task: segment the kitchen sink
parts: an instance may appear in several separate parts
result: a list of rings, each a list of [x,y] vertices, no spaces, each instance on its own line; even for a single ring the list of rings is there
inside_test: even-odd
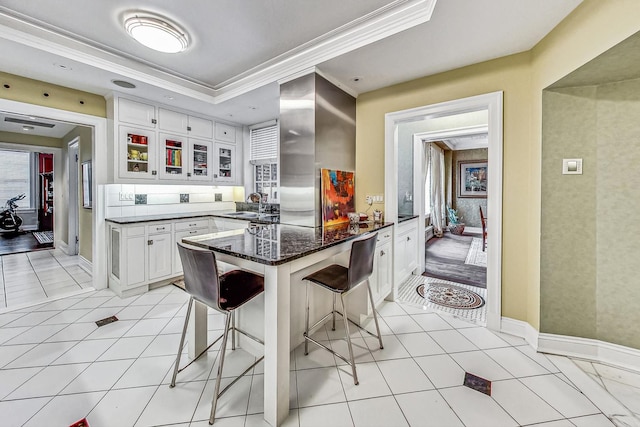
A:
[[[237,212],[232,212],[225,215],[244,219],[254,219],[259,217],[259,213],[255,212],[245,211],[241,211]]]

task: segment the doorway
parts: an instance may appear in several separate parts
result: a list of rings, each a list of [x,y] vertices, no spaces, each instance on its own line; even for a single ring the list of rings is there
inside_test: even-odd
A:
[[[486,325],[491,329],[500,330],[501,324],[501,258],[502,192],[502,91],[391,113],[385,115],[385,192],[386,196],[385,213],[390,220],[396,221],[398,217],[399,184],[399,163],[402,153],[398,138],[400,124],[436,119],[461,114],[480,111],[487,111],[488,156],[488,166],[487,210],[493,213],[488,219],[488,227],[491,231],[491,237],[487,242],[487,270]],[[412,169],[414,186],[411,197],[413,202],[413,215],[418,216],[419,224],[425,224],[424,199],[424,189],[420,184],[425,174],[423,163],[425,156],[423,140],[414,141],[412,152]],[[425,269],[425,233],[421,231],[418,235],[419,246],[420,273]]]
[[[68,162],[67,166],[68,176],[68,228],[67,255],[77,255],[79,250],[79,222],[78,218],[79,214],[78,199],[78,181],[79,169],[78,165],[79,153],[79,138],[75,137],[68,145]]]

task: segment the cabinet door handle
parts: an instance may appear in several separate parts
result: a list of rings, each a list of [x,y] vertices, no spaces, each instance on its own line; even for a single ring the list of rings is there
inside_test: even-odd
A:
[[[192,175],[189,171],[187,174],[187,177],[191,177]]]
[[[385,238],[387,238],[391,235],[386,234],[388,235],[384,235]]]
[[[165,230],[165,227],[158,227],[157,226],[156,231],[160,231]]]
[[[384,256],[385,254],[385,253],[382,249],[380,252],[380,256]]]
[[[157,175],[157,171],[153,170],[152,173],[152,175],[155,175],[153,176]]]
[[[153,245],[153,240],[148,240],[147,243],[149,245]]]
[[[191,131],[192,130],[190,126],[187,126],[187,131]]]
[[[191,230],[189,234],[195,234],[199,232],[197,230],[193,230],[192,232]]]
[[[157,124],[157,120],[154,118],[152,119],[151,120],[152,125],[153,124]]]
[[[407,237],[407,241],[410,241],[411,239],[408,235]]]
[[[189,224],[190,227],[196,226],[198,224],[193,223],[195,224]]]

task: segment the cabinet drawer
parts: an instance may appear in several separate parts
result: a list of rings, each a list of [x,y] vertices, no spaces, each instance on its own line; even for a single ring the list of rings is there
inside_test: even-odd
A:
[[[135,236],[144,235],[145,233],[145,227],[143,226],[137,226],[135,227],[128,227],[127,230],[127,236]]]
[[[216,140],[232,142],[235,143],[236,139],[236,129],[232,126],[219,123],[215,123],[215,138]]]
[[[181,231],[195,229],[209,229],[209,220],[205,218],[206,219],[194,219],[189,221],[179,222],[175,223],[175,231]]]
[[[163,233],[171,232],[171,223],[159,223],[157,224],[147,225],[146,229],[148,234],[152,234]]]
[[[392,228],[388,228],[383,230],[378,231],[377,240],[377,244],[378,246],[390,241],[392,237]]]

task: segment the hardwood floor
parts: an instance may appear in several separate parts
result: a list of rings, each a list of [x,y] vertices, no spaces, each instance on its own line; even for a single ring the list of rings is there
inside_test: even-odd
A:
[[[16,233],[10,232],[0,233],[0,255],[5,255],[9,254],[27,252],[48,249],[52,249],[54,244],[39,244],[30,231],[23,231]]]
[[[440,238],[432,238],[426,242],[425,249],[425,271],[422,275],[478,287],[486,288],[486,268],[473,265],[465,264],[465,260],[470,247],[473,236],[465,234],[460,236],[445,232],[444,237]]]

